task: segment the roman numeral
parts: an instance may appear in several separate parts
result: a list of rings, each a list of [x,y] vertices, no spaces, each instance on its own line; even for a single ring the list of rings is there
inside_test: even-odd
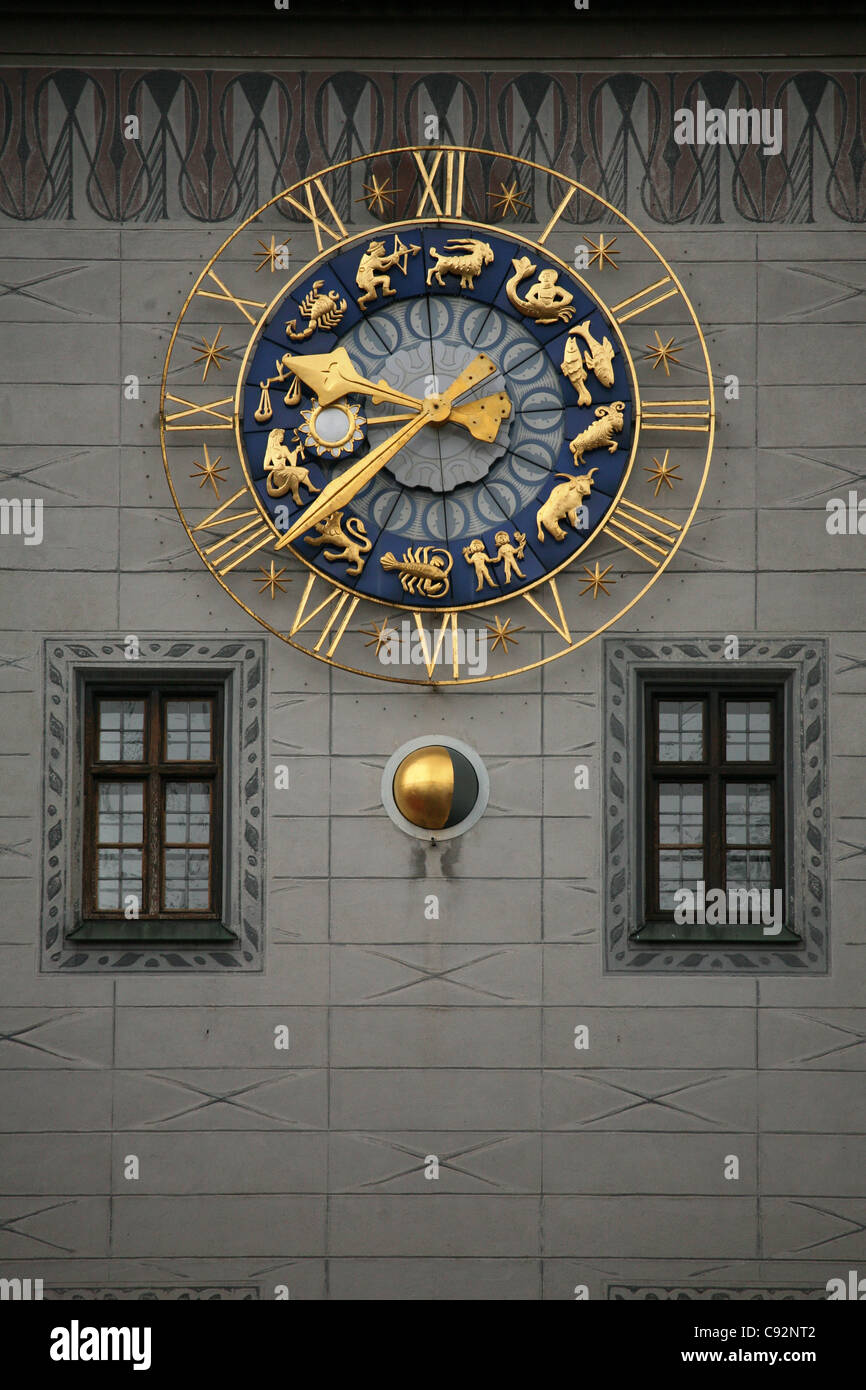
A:
[[[457,621],[457,613],[446,613],[442,618],[440,627],[435,636],[435,645],[428,642],[427,632],[423,623],[423,616],[420,611],[412,610],[420,640],[424,661],[428,676],[432,679],[434,670],[439,659],[449,628],[451,635],[451,660],[453,677],[457,678],[460,672]]]
[[[643,428],[649,430],[673,430],[699,432],[708,432],[710,416],[709,409],[709,398],[695,400],[663,400],[650,402],[642,401],[641,422]],[[687,421],[698,421],[703,423],[681,423]]]
[[[657,568],[670,554],[682,527],[669,519],[623,498],[616,509],[613,517],[605,527],[608,535],[618,543],[632,551],[653,568]]]
[[[556,210],[538,240],[538,244],[544,244],[547,238],[564,212],[576,191],[576,187],[572,185],[562,199]]]
[[[572,640],[569,625],[566,618],[555,578],[551,578],[547,583],[534,590],[529,591],[523,595],[525,599],[541,617],[569,644]],[[552,599],[556,614],[556,618],[539,601],[535,594],[547,590]]]
[[[212,269],[207,272],[210,278],[219,288],[219,293],[209,290],[198,290],[200,296],[222,301],[233,304],[247,321],[251,324],[255,324],[258,316],[253,315],[247,311],[251,308],[262,310],[266,308],[266,303],[236,297],[219,278]]]
[[[284,194],[282,198],[311,220],[319,252],[323,249],[323,233],[337,243],[346,236],[346,228],[339,216],[330,197],[325,188],[321,178],[317,177],[312,182],[305,185],[306,207],[289,193]],[[323,213],[318,209],[313,191],[313,184],[317,190],[327,211]]]
[[[205,429],[212,430],[231,428],[234,422],[233,414],[227,414],[217,408],[221,406],[233,405],[233,397],[224,398],[208,404],[198,404],[176,396],[166,392],[166,400],[187,408],[170,414],[164,414],[165,429],[176,431]],[[194,416],[212,417],[221,423],[204,423],[200,420],[186,424],[174,423]]]
[[[260,513],[254,508],[236,512],[226,511],[242,497],[249,498],[246,488],[242,488],[194,527],[194,531],[211,530],[223,525],[235,525],[235,529],[204,549],[202,553],[209,558],[221,578],[269,542],[273,534],[270,524],[262,522]]]
[[[416,217],[421,217],[429,199],[432,210],[438,216],[449,216],[462,217],[463,211],[465,152],[437,150],[428,169],[422,154],[417,151],[413,152],[424,186],[423,195],[417,209]],[[445,167],[443,179],[443,200],[441,204],[434,188],[434,180],[443,158],[445,154]]]
[[[611,308],[611,313],[622,323],[645,312],[668,298],[676,296],[679,292],[676,285],[669,289],[664,288],[673,284],[671,276],[666,276],[625,299]],[[619,311],[633,305],[626,314]],[[657,290],[665,290],[651,298]]]
[[[330,590],[318,605],[307,612],[307,604],[316,581],[316,575],[310,574],[296,610],[289,632],[291,638],[330,605],[333,605],[326,624],[312,650],[318,653],[330,637],[331,641],[325,653],[328,658],[333,655],[360,600],[346,591],[330,586]],[[338,618],[341,620],[334,631]]]

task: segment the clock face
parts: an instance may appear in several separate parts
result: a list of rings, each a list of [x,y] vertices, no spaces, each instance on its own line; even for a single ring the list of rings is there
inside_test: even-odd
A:
[[[387,445],[424,402],[447,394],[470,372],[450,411],[431,416],[353,495],[336,526],[313,522],[293,543],[302,560],[327,578],[388,607],[441,610],[490,603],[523,592],[571,562],[610,512],[632,462],[636,390],[627,347],[587,285],[555,258],[515,235],[505,236],[473,224],[422,221],[391,226],[386,238],[363,233],[288,284],[269,307],[248,352],[239,400],[239,442],[251,488],[277,530],[286,532],[330,482]],[[359,550],[326,543],[331,534],[354,534]],[[320,387],[327,370],[342,380],[340,393]],[[381,397],[351,387],[359,380],[380,387]],[[571,446],[589,431],[592,437],[584,454]]]
[[[489,152],[421,147],[351,160],[285,191],[238,229],[200,275],[172,337],[163,382],[163,445],[170,486],[192,540],[217,579],[265,626],[311,655],[381,679],[443,684],[494,678],[548,663],[610,626],[659,576],[681,543],[705,482],[713,431],[712,385],[701,328],[673,272],[636,228],[576,182],[546,169],[547,199],[534,241],[517,224],[528,193],[539,186],[537,166]],[[361,228],[346,225],[339,208],[360,186]],[[228,371],[233,378],[231,395],[214,385]],[[412,185],[396,217],[398,184]],[[497,195],[482,186],[495,165]],[[489,205],[480,217],[479,191],[488,191]],[[311,254],[289,252],[306,237]],[[271,280],[264,300],[257,276]]]

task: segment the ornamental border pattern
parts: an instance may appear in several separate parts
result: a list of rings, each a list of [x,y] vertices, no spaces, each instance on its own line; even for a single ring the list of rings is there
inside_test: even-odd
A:
[[[124,660],[124,638],[72,639],[66,636],[44,638],[44,685],[43,826],[41,900],[42,971],[139,971],[262,970],[265,902],[265,744],[264,725],[267,640],[225,636],[221,640],[139,637],[140,657],[135,661]],[[72,926],[80,894],[80,723],[77,697],[83,675],[112,677],[171,672],[202,674],[210,668],[210,673],[229,672],[225,796],[228,863],[226,918],[240,933],[236,946],[118,946],[64,940]]]
[[[753,69],[634,72],[553,70],[357,71],[9,66],[0,70],[0,222],[94,220],[99,224],[237,223],[283,189],[312,172],[371,150],[408,145],[421,138],[428,117],[436,115],[440,142],[502,150],[576,177],[634,219],[661,227],[691,226],[858,225],[866,222],[866,73],[859,70],[822,71]],[[674,113],[702,101],[708,108],[781,110],[784,141],[779,154],[767,157],[761,145],[677,145],[673,139]],[[546,222],[560,193],[541,172],[523,194],[517,222]],[[342,174],[332,196],[345,224],[357,221],[357,203],[371,172],[363,163]],[[485,211],[496,161],[467,170],[466,196]],[[602,219],[604,213],[575,205],[563,214],[564,225]],[[139,138],[123,138],[123,120],[129,114],[139,119]],[[417,189],[410,178],[400,190],[409,206]],[[290,223],[301,219],[289,206],[276,208]]]
[[[750,1285],[693,1287],[685,1285],[632,1285],[608,1284],[607,1299],[613,1301],[791,1301],[799,1300],[824,1301],[827,1297],[826,1289],[798,1285],[782,1286],[758,1286]]]
[[[793,860],[787,874],[804,941],[800,948],[774,949],[770,945],[721,949],[697,943],[693,948],[630,942],[628,933],[637,919],[637,853],[643,837],[638,832],[639,787],[636,749],[642,748],[636,696],[638,677],[706,669],[710,680],[713,666],[724,665],[724,639],[619,637],[604,638],[604,774],[605,884],[605,973],[648,971],[652,973],[826,973],[829,963],[828,932],[829,852],[826,809],[827,787],[827,644],[826,639],[741,637],[736,667],[756,672],[786,671],[794,675],[791,785],[787,797],[793,825],[789,839]]]
[[[46,1301],[257,1301],[260,1297],[258,1286],[244,1285],[170,1285],[140,1286],[112,1285],[106,1286],[70,1285],[45,1287],[42,1298]]]

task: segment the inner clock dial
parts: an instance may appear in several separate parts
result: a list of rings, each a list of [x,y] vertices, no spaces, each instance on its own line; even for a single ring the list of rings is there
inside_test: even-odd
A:
[[[270,305],[246,373],[243,443],[252,487],[291,548],[324,576],[382,603],[439,607],[489,602],[532,585],[571,561],[613,504],[632,460],[632,386],[622,342],[585,285],[546,254],[484,228],[414,227],[400,243],[406,259],[390,264],[390,246],[361,239],[310,271]],[[569,443],[583,439],[591,457],[576,456]]]

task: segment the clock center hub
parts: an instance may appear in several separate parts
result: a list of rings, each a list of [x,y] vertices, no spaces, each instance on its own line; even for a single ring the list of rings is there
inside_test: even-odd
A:
[[[429,399],[428,406],[431,422],[436,425],[440,425],[446,422],[451,414],[452,407],[450,401],[440,396],[436,396]]]

